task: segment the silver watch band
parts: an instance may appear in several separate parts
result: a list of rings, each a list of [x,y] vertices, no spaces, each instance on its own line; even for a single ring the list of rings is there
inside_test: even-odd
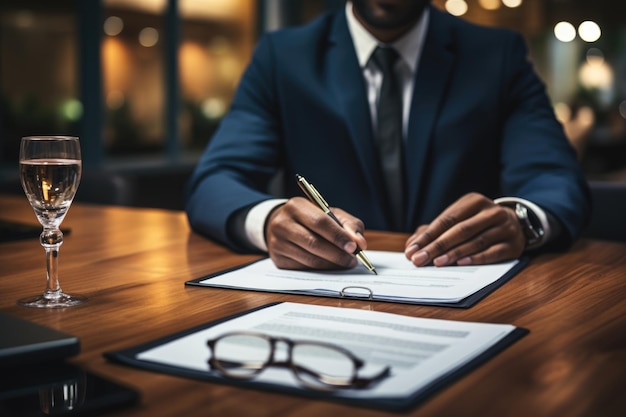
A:
[[[519,217],[523,214],[521,210],[516,213],[520,222],[528,222],[530,226],[529,230],[535,229],[535,231],[542,230],[542,237],[536,240],[530,239],[526,248],[527,249],[534,249],[539,247],[548,242],[551,237],[552,230],[545,211],[534,203],[524,199],[515,197],[503,197],[494,200],[494,203],[513,208],[515,210],[517,204],[521,204],[526,210],[530,210],[535,218],[539,221],[540,225],[532,225],[528,213],[526,213],[526,219]],[[529,233],[525,232],[528,240]]]

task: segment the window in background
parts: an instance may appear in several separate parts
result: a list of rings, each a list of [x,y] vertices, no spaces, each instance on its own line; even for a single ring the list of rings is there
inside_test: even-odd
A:
[[[179,9],[181,21],[181,39],[178,53],[181,102],[180,135],[184,149],[190,151],[199,151],[203,149],[212,135],[222,117],[228,109],[242,73],[249,60],[256,41],[256,1],[250,0],[203,0],[179,0]]]
[[[167,35],[164,31],[166,0],[141,1],[137,0],[104,0],[103,33],[101,48],[103,83],[103,94],[105,114],[103,138],[106,151],[109,156],[147,155],[161,153],[164,148],[165,129],[164,120],[165,109],[164,46]]]
[[[255,0],[177,0],[176,16],[178,20],[174,26],[166,29],[165,20],[172,3],[165,0],[104,0],[104,13],[102,55],[106,117],[104,135],[105,146],[111,156],[123,156],[159,154],[166,152],[178,155],[180,150],[197,152],[205,146],[223,115],[228,108],[241,74],[250,57],[256,38]],[[180,113],[172,127],[165,124],[168,102],[167,83],[175,83],[174,93],[180,96],[174,109]],[[166,52],[168,42],[177,43],[175,79],[167,79]],[[173,150],[166,142],[169,135],[173,135],[176,142]]]
[[[177,191],[167,207],[180,208],[183,181],[229,106],[240,77],[249,59],[258,35],[257,0],[26,0],[5,0],[0,3],[0,191],[12,188],[17,177],[17,159],[20,137],[34,134],[64,134],[81,136],[84,169],[93,172],[116,172],[137,186],[133,196],[136,205],[163,206],[163,201],[154,201],[164,188]]]
[[[77,78],[77,34],[75,4],[70,0],[56,0],[53,7],[49,2],[26,0],[17,2],[3,2],[0,6],[0,163],[17,171],[17,166],[20,138],[27,135],[44,134],[61,134],[76,135],[83,110],[79,97]]]

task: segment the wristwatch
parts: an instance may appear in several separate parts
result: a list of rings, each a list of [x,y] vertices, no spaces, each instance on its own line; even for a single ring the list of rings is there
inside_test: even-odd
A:
[[[551,228],[550,223],[546,214],[541,208],[532,202],[521,198],[513,197],[501,197],[494,200],[494,203],[511,208],[515,213],[521,226],[526,242],[525,250],[536,249],[541,246],[551,238]]]
[[[540,245],[544,239],[544,229],[540,221],[532,218],[527,207],[520,203],[515,203],[514,210],[519,221],[526,239],[526,249],[531,249]]]

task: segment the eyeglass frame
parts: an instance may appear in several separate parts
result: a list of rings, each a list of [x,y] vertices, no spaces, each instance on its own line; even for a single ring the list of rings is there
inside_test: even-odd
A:
[[[389,376],[392,367],[387,366],[374,376],[368,377],[358,377],[358,371],[365,365],[365,361],[355,355],[350,351],[341,346],[326,342],[306,340],[295,340],[285,337],[271,336],[260,332],[248,331],[231,331],[220,335],[206,342],[211,352],[211,356],[207,362],[211,368],[216,370],[223,376],[235,379],[247,380],[252,379],[271,366],[289,368],[298,381],[305,386],[319,390],[323,387],[330,389],[353,388],[362,389]],[[250,374],[239,374],[231,373],[220,365],[220,361],[215,358],[215,346],[220,340],[233,336],[248,336],[260,338],[268,342],[270,349],[268,360],[257,369],[250,368]],[[353,362],[353,373],[347,384],[335,384],[326,382],[324,376],[312,370],[303,368],[299,371],[293,360],[293,348],[298,345],[311,345],[323,347],[340,352]],[[276,346],[279,341],[287,345],[287,361],[275,361],[274,357],[276,350]],[[301,371],[312,375],[321,385],[314,385],[308,382],[299,375]]]

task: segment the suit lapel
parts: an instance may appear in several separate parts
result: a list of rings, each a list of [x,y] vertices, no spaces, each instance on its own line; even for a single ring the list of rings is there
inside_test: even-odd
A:
[[[454,64],[453,42],[452,33],[441,13],[431,7],[429,25],[415,81],[409,120],[406,151],[408,210],[406,229],[410,230],[417,225],[420,203],[419,198],[426,180],[426,159],[434,125],[440,110]],[[343,13],[338,13],[329,37],[328,63],[330,87],[347,122],[351,140],[360,164],[359,168],[368,186],[377,197],[378,212],[384,213],[384,189],[381,175],[378,171],[378,163],[371,126],[371,120],[365,84]]]
[[[372,126],[365,84],[347,25],[345,14],[342,12],[337,14],[329,39],[330,45],[328,54],[329,78],[331,90],[337,101],[340,112],[344,115],[354,149],[359,161],[361,175],[375,195],[380,197],[376,199],[380,211],[385,212],[382,203],[384,197],[382,179],[378,171],[378,164],[371,126]]]
[[[408,210],[407,227],[412,228],[417,225],[420,204],[419,197],[427,180],[427,174],[425,170],[427,163],[426,159],[434,125],[441,108],[454,64],[453,45],[451,32],[441,14],[431,7],[429,25],[416,75],[409,119],[406,152]]]

